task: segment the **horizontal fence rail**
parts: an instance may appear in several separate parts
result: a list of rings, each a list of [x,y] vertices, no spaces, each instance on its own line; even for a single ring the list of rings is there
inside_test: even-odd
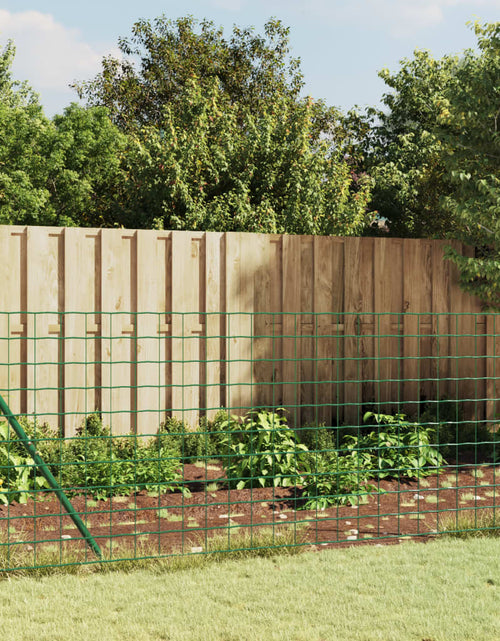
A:
[[[224,552],[238,549],[297,548],[304,545],[353,544],[357,542],[497,529],[500,456],[497,434],[500,316],[481,313],[193,313],[15,311],[0,313],[0,392],[103,552],[104,561],[91,554],[22,444],[5,421],[0,423],[0,570],[36,569],[67,564]]]

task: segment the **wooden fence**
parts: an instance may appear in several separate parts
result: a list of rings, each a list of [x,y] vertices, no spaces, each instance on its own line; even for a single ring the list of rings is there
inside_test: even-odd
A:
[[[455,268],[442,258],[445,242],[383,238],[346,238],[250,234],[27,227],[0,226],[0,337],[0,385],[14,412],[58,417],[67,434],[72,434],[84,414],[97,410],[109,415],[115,432],[151,432],[171,412],[195,424],[205,407],[209,416],[219,407],[243,408],[270,404],[289,407],[297,423],[315,419],[331,424],[358,421],[362,406],[375,402],[388,407],[441,397],[469,399],[469,413],[491,419],[495,415],[499,319],[482,313],[478,301],[459,290]],[[469,249],[453,244],[464,253]]]

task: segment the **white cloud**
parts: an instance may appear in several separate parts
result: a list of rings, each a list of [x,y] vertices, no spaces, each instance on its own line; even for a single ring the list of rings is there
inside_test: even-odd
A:
[[[436,26],[445,20],[447,12],[454,8],[461,7],[467,9],[471,16],[482,9],[500,9],[500,0],[265,0],[271,10],[281,10],[292,9],[303,15],[315,16],[330,22],[349,24],[356,24],[362,26],[387,30],[395,37],[403,37],[419,30]]]
[[[111,53],[110,49],[101,51],[85,42],[77,29],[69,28],[58,22],[51,15],[35,11],[29,11],[14,13],[0,9],[0,45],[4,45],[9,39],[13,40],[16,47],[16,55],[13,67],[15,76],[19,79],[28,81],[33,88],[42,94],[42,98],[51,92],[66,93],[75,99],[76,95],[68,86],[72,81],[89,79],[99,71],[101,58],[107,53]]]

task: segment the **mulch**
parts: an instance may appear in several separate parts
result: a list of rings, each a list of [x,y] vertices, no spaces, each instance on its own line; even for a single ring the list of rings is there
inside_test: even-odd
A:
[[[369,495],[368,503],[357,506],[336,506],[323,510],[304,510],[300,488],[282,488],[228,489],[222,468],[210,462],[184,465],[184,480],[192,492],[189,498],[179,492],[156,495],[143,491],[137,494],[96,501],[90,496],[76,496],[70,500],[101,547],[122,558],[140,557],[146,549],[162,555],[205,551],[211,536],[222,535],[229,540],[242,532],[257,534],[263,530],[276,533],[276,545],[280,542],[278,534],[286,529],[295,542],[321,548],[365,544],[393,544],[409,538],[425,540],[435,536],[445,523],[452,526],[457,516],[466,513],[474,520],[500,504],[500,467],[491,465],[449,466],[440,474],[416,480],[400,479],[374,482],[382,492]],[[84,539],[52,493],[48,493],[26,503],[0,507],[0,539],[13,547],[36,551],[48,546],[86,551]]]

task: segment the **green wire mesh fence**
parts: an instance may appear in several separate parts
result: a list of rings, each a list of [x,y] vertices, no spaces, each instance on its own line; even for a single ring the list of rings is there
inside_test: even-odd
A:
[[[0,570],[5,572],[78,564],[221,552],[362,543],[376,540],[396,542],[402,538],[498,531],[500,444],[497,433],[500,320],[495,314],[258,314],[52,313],[3,313],[4,336],[0,340],[0,394],[21,425],[21,437],[6,420],[0,423]],[[60,490],[41,472],[43,461]],[[78,530],[70,513],[77,514],[84,525]],[[62,493],[72,505],[60,504]]]

